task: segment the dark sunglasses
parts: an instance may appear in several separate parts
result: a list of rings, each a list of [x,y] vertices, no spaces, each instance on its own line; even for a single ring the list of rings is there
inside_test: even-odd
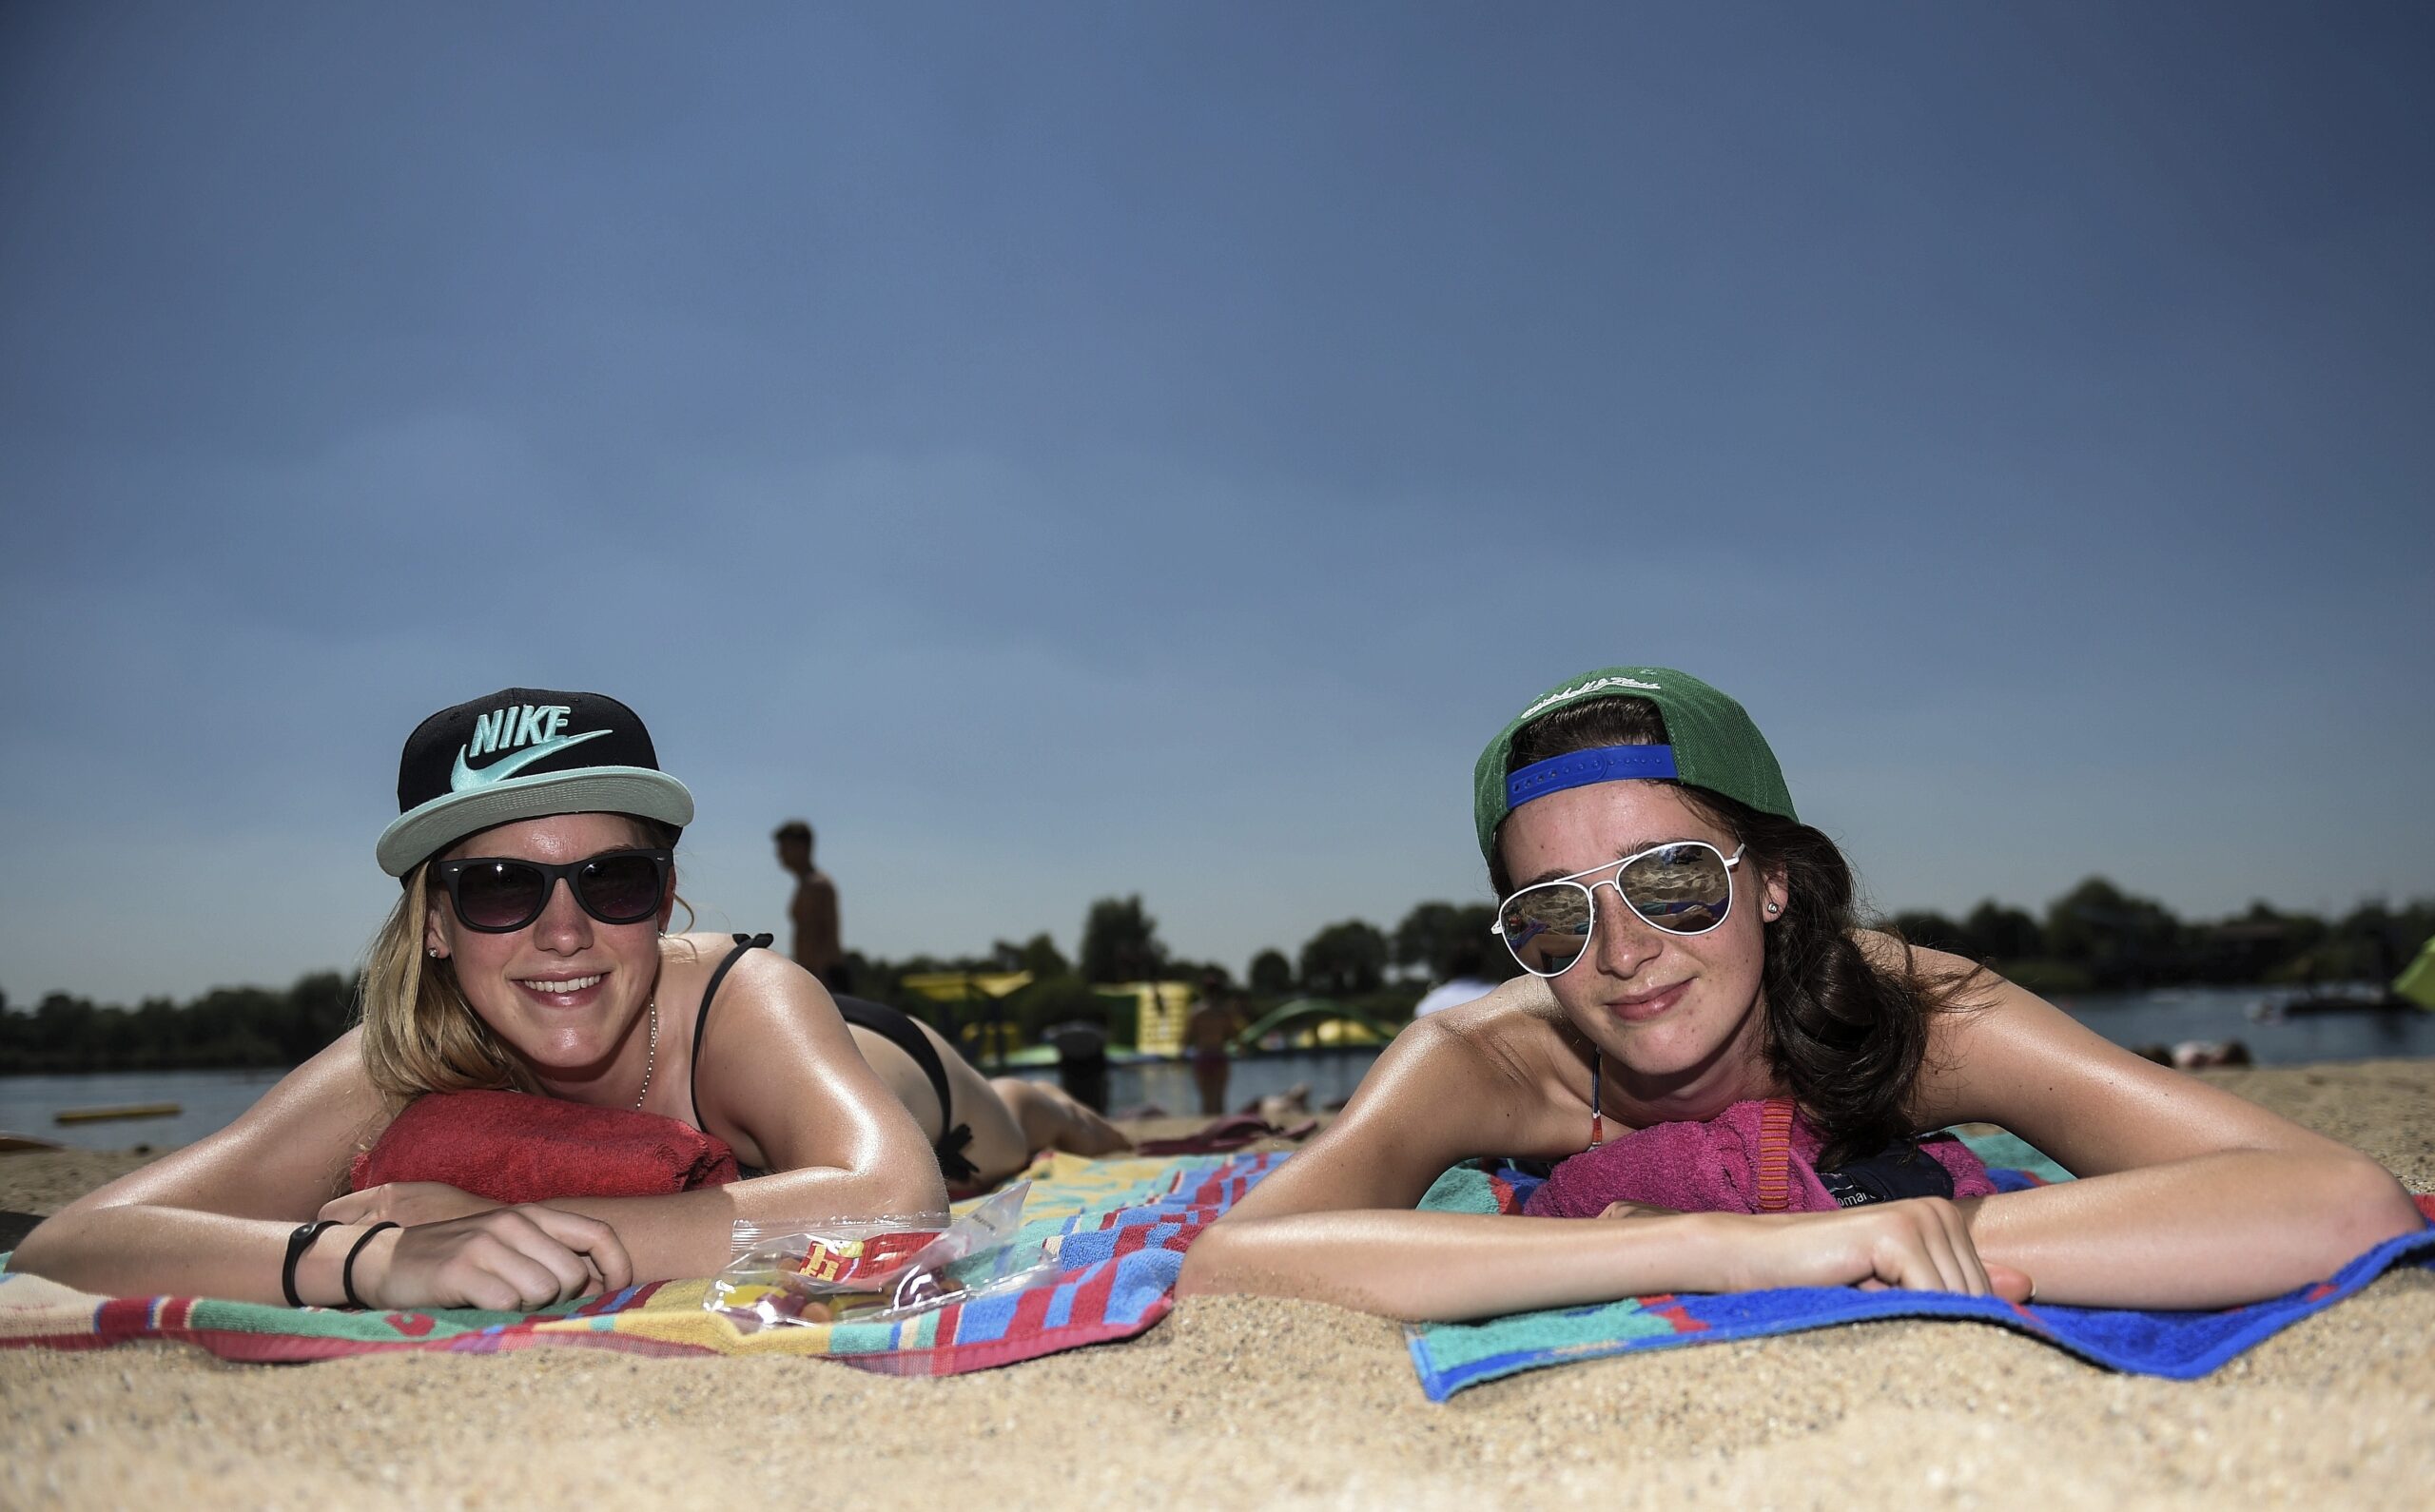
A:
[[[527,926],[540,917],[558,880],[565,879],[577,904],[594,919],[607,924],[631,924],[654,917],[665,899],[673,852],[664,847],[607,851],[573,863],[555,865],[515,859],[465,859],[439,863],[434,869],[463,926],[481,933],[509,933]]]

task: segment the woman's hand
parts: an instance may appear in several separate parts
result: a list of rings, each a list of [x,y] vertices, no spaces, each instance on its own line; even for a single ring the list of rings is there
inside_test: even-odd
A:
[[[1997,1296],[2023,1303],[2035,1292],[2032,1278],[2016,1270],[1979,1259],[1960,1208],[1947,1198],[1922,1197],[1824,1213],[1779,1214],[1707,1214],[1720,1227],[1720,1290],[1744,1290],[1777,1287],[1856,1285],[1864,1289],[1901,1289]]]
[[[407,1227],[432,1224],[497,1209],[501,1205],[441,1182],[396,1182],[371,1187],[335,1198],[322,1206],[317,1218],[345,1224],[389,1221]]]
[[[372,1307],[473,1307],[500,1311],[529,1310],[593,1292],[621,1289],[632,1283],[632,1267],[622,1242],[608,1223],[539,1205],[525,1205],[381,1232],[358,1260],[356,1291]]]

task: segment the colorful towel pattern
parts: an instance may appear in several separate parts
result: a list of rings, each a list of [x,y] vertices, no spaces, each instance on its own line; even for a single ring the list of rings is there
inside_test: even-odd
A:
[[[1035,1183],[1023,1226],[997,1262],[1000,1273],[1030,1266],[1054,1238],[1061,1275],[1055,1285],[947,1308],[898,1323],[811,1326],[744,1334],[701,1306],[708,1281],[657,1282],[532,1314],[462,1309],[374,1313],[176,1297],[104,1299],[27,1275],[0,1274],[0,1345],[86,1348],[141,1340],[190,1343],[235,1361],[303,1361],[397,1349],[487,1353],[553,1346],[602,1347],[654,1355],[775,1354],[823,1356],[884,1373],[945,1376],[1140,1333],[1170,1310],[1183,1247],[1285,1155],[1276,1153],[1236,1156],[1088,1161],[1062,1153],[1045,1157],[1027,1173]]]
[[[903,1323],[810,1326],[746,1335],[700,1307],[707,1281],[660,1282],[533,1314],[455,1309],[376,1314],[175,1297],[105,1299],[28,1275],[0,1274],[0,1346],[92,1348],[139,1340],[190,1343],[235,1361],[302,1361],[402,1349],[491,1353],[549,1346],[599,1347],[667,1356],[770,1353],[826,1357],[884,1373],[945,1376],[1140,1334],[1170,1310],[1184,1247],[1285,1157],[1277,1153],[1093,1161],[1055,1154],[1034,1165],[1025,1224],[996,1264],[1000,1273],[1029,1266],[1053,1239],[1061,1273],[1056,1285],[945,1308]],[[1410,1350],[1428,1396],[1440,1402],[1466,1386],[1537,1367],[1634,1350],[1743,1338],[1896,1316],[1976,1319],[2014,1328],[2113,1368],[2185,1379],[2202,1375],[2301,1318],[2351,1294],[2395,1264],[2435,1265],[2435,1227],[2379,1245],[2327,1280],[2263,1303],[2212,1312],[2154,1312],[2014,1304],[1941,1293],[1804,1288],[1736,1294],[1656,1296],[1409,1330]],[[1519,1212],[1534,1183],[1529,1176],[1458,1167],[1434,1185],[1422,1206],[1454,1211]],[[2011,1135],[1964,1134],[2005,1191],[2067,1179],[2069,1174]],[[2420,1196],[2419,1207],[2435,1225],[2435,1196]]]
[[[1443,1401],[1467,1386],[1544,1367],[1635,1350],[1726,1341],[1884,1318],[1937,1317],[1974,1319],[2015,1328],[2116,1369],[2183,1380],[2204,1375],[2273,1333],[2351,1294],[2395,1264],[2435,1265],[2435,1227],[2379,1245],[2324,1281],[2257,1304],[2212,1311],[2153,1311],[2019,1304],[1951,1293],[1829,1288],[1642,1297],[1594,1307],[1550,1309],[1469,1324],[1429,1325],[1408,1329],[1409,1348],[1429,1398]],[[1519,1212],[1538,1181],[1522,1173],[1459,1168],[1443,1175],[1421,1206],[1477,1212]],[[1963,1138],[1985,1162],[2000,1192],[2071,1179],[2070,1173],[2015,1136],[1964,1132]],[[2420,1210],[2435,1225],[2435,1197],[2420,1196]]]

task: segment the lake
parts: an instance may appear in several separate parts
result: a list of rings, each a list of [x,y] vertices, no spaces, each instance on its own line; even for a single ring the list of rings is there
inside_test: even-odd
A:
[[[2137,993],[2065,995],[2056,1001],[2107,1038],[2124,1045],[2240,1038],[2259,1064],[2435,1056],[2435,1014],[2417,1010],[2317,1016],[2274,1022],[2254,1021],[2250,1014],[2291,996],[2282,989],[2204,987]],[[234,1119],[279,1078],[274,1071],[186,1071],[0,1076],[0,1129],[87,1149],[171,1148],[212,1133]],[[1374,1049],[1262,1054],[1237,1060],[1227,1096],[1234,1106],[1307,1082],[1315,1110],[1348,1096],[1376,1056]],[[1110,1066],[1109,1102],[1118,1109],[1154,1103],[1175,1114],[1190,1114],[1198,1107],[1188,1065],[1176,1060]],[[51,1120],[63,1109],[174,1100],[184,1111],[171,1117],[60,1126]],[[1053,1070],[1023,1073],[1053,1080]]]

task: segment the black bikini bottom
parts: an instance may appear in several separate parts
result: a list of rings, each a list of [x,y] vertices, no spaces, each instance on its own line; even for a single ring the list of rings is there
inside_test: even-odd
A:
[[[939,1101],[944,1133],[933,1144],[944,1178],[950,1183],[969,1181],[979,1173],[964,1153],[973,1134],[968,1125],[956,1122],[949,1078],[937,1048],[915,1021],[895,1007],[841,994],[833,998],[847,1024],[865,1028],[882,1036],[908,1055],[929,1082]]]

